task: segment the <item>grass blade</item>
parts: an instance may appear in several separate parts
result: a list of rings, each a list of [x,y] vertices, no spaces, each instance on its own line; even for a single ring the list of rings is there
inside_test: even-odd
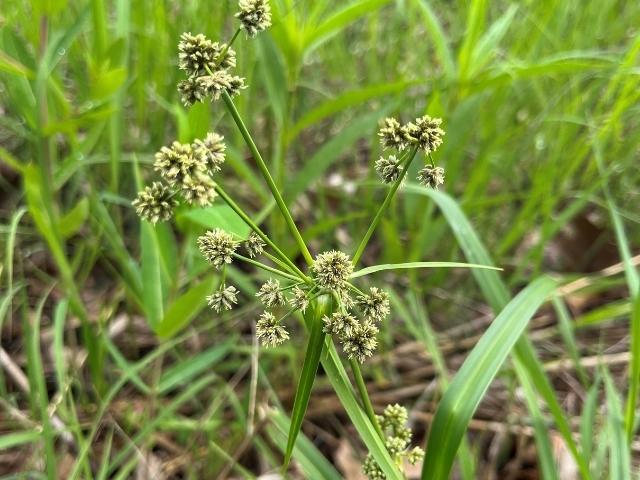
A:
[[[433,268],[479,268],[495,270],[502,270],[502,269],[494,266],[473,264],[456,262],[411,262],[407,263],[385,264],[377,265],[365,268],[352,273],[351,278],[361,277],[382,271],[406,269]]]
[[[323,324],[322,319],[327,307],[326,300],[321,297],[305,314],[307,323],[310,324],[310,334],[302,370],[296,391],[285,452],[283,466],[283,471],[286,470],[292,456],[297,437],[302,425],[308,404],[323,348],[325,335],[323,331]]]
[[[546,402],[558,429],[577,463],[582,477],[587,479],[591,478],[585,457],[579,452],[572,434],[571,428],[555,395],[550,382],[529,340],[523,336],[514,347],[514,361],[523,362],[525,369],[520,371],[526,371],[541,396]],[[487,265],[491,265],[492,261],[479,237],[458,205],[452,198],[442,192],[413,185],[408,185],[404,187],[404,192],[428,196],[437,204],[451,228],[462,251],[469,262]],[[510,295],[507,288],[496,271],[485,269],[473,269],[471,272],[483,294],[494,312],[499,312],[509,301]]]
[[[526,392],[525,398],[528,409],[531,414],[537,448],[537,453],[539,461],[539,467],[541,471],[543,479],[550,480],[559,480],[558,469],[554,459],[553,450],[548,434],[547,426],[537,401],[535,401],[537,397],[534,387],[526,371],[522,371],[523,365],[519,362],[514,362],[514,366],[516,370],[521,370],[518,375],[521,381],[521,385]]]
[[[293,453],[293,455],[299,462],[301,467],[307,478],[331,480],[342,477],[334,467],[305,435],[301,434],[297,440]],[[291,422],[282,411],[277,410],[270,413],[271,424],[266,427],[267,432],[274,443],[281,449],[284,444],[285,436],[290,429]]]
[[[607,425],[609,433],[610,450],[609,467],[609,478],[620,480],[631,480],[631,462],[629,450],[627,443],[625,429],[625,420],[623,416],[621,399],[613,383],[613,381],[608,371],[604,369],[604,379],[607,402]]]
[[[495,319],[469,355],[445,392],[434,417],[427,444],[426,453],[422,475],[422,479],[448,478],[454,459],[463,436],[477,406],[499,369],[532,317],[540,306],[555,289],[556,283],[549,278],[543,277],[536,280],[516,296]]]
[[[398,470],[378,434],[359,404],[355,396],[346,373],[331,339],[327,338],[325,342],[326,346],[321,362],[324,369],[342,405],[356,429],[361,439],[382,469],[389,480],[402,480],[403,476]]]
[[[168,338],[174,335],[188,324],[204,307],[206,303],[206,296],[210,293],[214,286],[215,276],[210,276],[198,284],[190,288],[170,305],[161,321],[154,328],[157,334],[163,338]]]

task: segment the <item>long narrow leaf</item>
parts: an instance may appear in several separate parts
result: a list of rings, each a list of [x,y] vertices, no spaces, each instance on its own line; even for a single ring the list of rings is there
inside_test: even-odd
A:
[[[529,340],[523,336],[514,347],[514,361],[523,363],[526,371],[538,392],[546,403],[559,431],[567,445],[577,464],[583,478],[587,479],[591,478],[587,462],[583,454],[579,452],[569,424],[555,395],[550,382]],[[480,239],[460,208],[452,198],[442,192],[413,185],[406,185],[404,192],[428,196],[437,204],[449,224],[464,255],[470,262],[487,265],[491,265],[492,261]],[[509,301],[510,296],[507,288],[496,271],[485,269],[473,269],[471,272],[483,294],[494,312],[499,312]]]
[[[448,478],[457,451],[468,424],[483,396],[502,364],[525,329],[530,319],[556,287],[556,283],[548,278],[544,277],[535,281],[514,298],[497,317],[468,356],[446,391],[436,411],[428,439],[422,477],[423,479]]]
[[[325,334],[323,331],[323,324],[322,320],[326,307],[323,297],[310,308],[309,308],[305,314],[307,324],[310,326],[310,335],[305,356],[303,367],[296,391],[284,459],[283,469],[286,469],[290,461],[298,434],[301,428],[304,417],[306,412],[324,344]]]
[[[503,270],[500,268],[488,265],[483,265],[455,262],[411,262],[407,263],[385,264],[377,265],[365,268],[352,273],[351,278],[361,277],[382,271],[406,269],[433,268],[478,268],[494,270]]]

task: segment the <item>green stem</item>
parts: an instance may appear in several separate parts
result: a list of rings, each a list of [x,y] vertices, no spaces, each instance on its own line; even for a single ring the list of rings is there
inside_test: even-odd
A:
[[[283,216],[287,225],[308,265],[312,265],[313,259],[282,197],[254,141],[241,118],[228,92],[225,90],[222,95],[224,102],[253,156]]]
[[[264,270],[269,272],[297,282],[300,280],[297,276],[291,275],[287,273],[272,267],[263,264],[257,261],[239,254],[233,253],[233,257],[245,262]]]
[[[408,159],[399,177],[392,186],[369,227],[353,256],[353,264],[356,265],[360,259],[372,235],[389,206],[397,190],[401,184],[417,152],[417,147],[415,147],[408,153]]]
[[[385,437],[380,426],[371,401],[367,391],[365,382],[358,363],[355,359],[351,359],[350,363],[355,379],[357,388],[365,411],[376,431],[382,440],[384,441]]]
[[[302,279],[309,284],[312,280],[304,274],[270,239],[244,211],[241,207],[237,205],[233,199],[224,191],[220,185],[215,185],[215,191],[229,206],[268,246],[272,248],[281,259],[285,263]]]
[[[271,254],[265,251],[261,254],[270,260],[275,264],[286,271],[297,276],[298,274],[297,272],[293,270],[290,266],[274,255]],[[301,283],[305,283],[304,281]]]
[[[227,52],[238,36],[241,30],[242,29],[238,28],[229,42],[218,56],[216,60],[215,67],[217,68],[222,62]]]

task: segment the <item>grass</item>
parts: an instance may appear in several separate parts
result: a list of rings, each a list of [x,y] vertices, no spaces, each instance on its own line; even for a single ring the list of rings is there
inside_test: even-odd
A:
[[[536,466],[518,465],[552,479],[571,457],[582,478],[635,477],[640,346],[637,256],[639,241],[638,190],[640,9],[634,2],[556,1],[535,3],[354,0],[349,2],[274,0],[274,27],[253,41],[237,37],[238,68],[250,87],[233,101],[272,175],[272,185],[263,183],[243,139],[220,104],[182,108],[177,97],[176,43],[182,31],[203,32],[213,38],[230,38],[235,2],[182,2],[71,1],[29,2],[6,0],[0,8],[0,154],[1,210],[0,313],[2,361],[0,380],[0,474],[32,473],[36,478],[123,478],[159,461],[168,477],[211,478],[231,472],[246,479],[281,467],[291,423],[303,429],[294,444],[289,436],[293,476],[330,479],[369,452],[388,456],[352,385],[356,386],[329,339],[310,366],[305,366],[306,329],[293,331],[294,342],[273,350],[256,350],[251,333],[258,307],[249,304],[221,318],[205,308],[204,296],[218,280],[199,256],[195,240],[205,229],[221,224],[242,236],[248,232],[237,211],[247,210],[296,267],[328,245],[363,256],[359,280],[380,279],[397,293],[391,322],[381,331],[379,356],[361,370],[376,413],[395,401],[409,407],[420,444],[435,436],[448,440],[429,444],[423,478],[452,475],[475,479],[485,467],[502,476],[509,465],[493,455],[473,422],[498,421],[506,428],[531,427],[525,443],[536,445]],[[174,225],[153,228],[137,219],[129,204],[145,179],[155,151],[175,138],[187,143],[213,129],[224,133],[228,147],[224,187],[239,205],[179,211]],[[382,216],[367,251],[357,248],[387,192],[380,189],[372,165],[381,153],[376,138],[378,119],[390,114],[412,118],[425,112],[443,118],[447,135],[436,160],[446,168],[445,192],[431,192],[413,183],[420,161],[410,166],[407,182]],[[266,273],[237,268],[226,272],[250,299]],[[414,268],[435,261],[499,266],[504,271]],[[295,407],[296,382],[305,371],[309,404]],[[289,208],[301,231],[293,236],[278,211]],[[553,447],[559,437],[568,453],[559,458]],[[628,352],[622,364],[610,362],[610,354]],[[508,313],[524,302],[527,315]],[[338,446],[348,452],[347,461],[338,459]],[[26,386],[17,381],[16,370],[28,378]],[[388,476],[399,475],[388,458]],[[561,373],[550,367],[563,360]],[[270,201],[273,189],[283,196]]]

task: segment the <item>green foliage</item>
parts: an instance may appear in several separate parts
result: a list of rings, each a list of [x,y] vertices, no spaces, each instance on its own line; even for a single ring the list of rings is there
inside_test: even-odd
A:
[[[369,451],[391,479],[401,477],[378,433],[359,384],[387,389],[389,378],[401,387],[409,376],[396,362],[396,348],[417,339],[434,363],[442,398],[406,398],[419,410],[438,408],[432,428],[425,472],[459,469],[464,478],[476,478],[484,453],[465,431],[482,396],[497,375],[527,414],[518,420],[533,427],[540,477],[557,478],[551,435],[560,436],[584,478],[631,478],[630,443],[637,431],[640,382],[640,309],[637,250],[639,243],[637,151],[640,144],[639,8],[637,2],[558,0],[514,4],[481,0],[455,3],[423,0],[272,0],[273,27],[255,40],[237,37],[238,70],[249,86],[235,104],[274,178],[270,186],[263,181],[241,134],[236,133],[220,103],[183,108],[177,96],[176,44],[183,30],[228,40],[236,1],[190,2],[75,0],[39,1],[5,0],[0,8],[0,190],[2,194],[0,281],[0,320],[3,352],[28,376],[29,390],[22,390],[2,365],[0,399],[10,414],[0,447],[24,454],[23,466],[55,479],[73,451],[70,478],[128,478],[164,440],[191,457],[183,476],[212,478],[231,470],[247,479],[258,473],[250,459],[259,457],[264,468],[276,471],[289,456],[309,478],[337,478],[330,439],[359,433],[353,447],[362,460]],[[315,254],[327,246],[354,251],[384,197],[372,167],[381,153],[375,134],[380,118],[400,112],[408,120],[424,113],[443,117],[447,135],[436,160],[446,168],[445,195],[413,184],[421,159],[417,157],[397,198],[389,205],[353,278],[386,282],[395,292],[392,317],[380,329],[380,358],[350,379],[330,338],[294,331],[305,340],[267,352],[254,346],[250,331],[259,311],[252,304],[219,317],[206,308],[205,296],[227,278],[237,284],[244,299],[252,298],[265,273],[230,267],[224,275],[210,271],[196,253],[195,238],[203,229],[221,227],[244,239],[250,232],[239,212],[217,200],[211,208],[182,208],[173,226],[139,223],[130,204],[141,184],[154,180],[153,153],[173,139],[188,143],[214,129],[223,133],[228,146],[223,185],[294,262],[293,267],[278,257],[273,265],[291,275],[303,264],[300,239]],[[469,323],[492,310],[496,318],[450,383],[446,329]],[[548,363],[567,359],[583,390],[579,426],[567,412]],[[615,369],[595,371],[585,356],[605,362],[609,328],[624,330],[629,324],[629,377]],[[546,329],[558,348],[539,350],[538,335],[529,335],[525,327],[536,306],[549,293],[554,298]],[[263,416],[271,381],[279,394],[298,380],[290,422],[280,404]],[[550,271],[559,284],[584,279],[586,287],[569,293],[532,280]],[[316,391],[340,402],[341,412],[319,410]],[[288,208],[301,229],[294,239],[277,210]],[[598,300],[578,309],[573,293]],[[324,436],[310,426],[319,424],[331,434]],[[282,193],[281,201],[271,200],[272,189]],[[621,260],[620,269],[599,270]]]

